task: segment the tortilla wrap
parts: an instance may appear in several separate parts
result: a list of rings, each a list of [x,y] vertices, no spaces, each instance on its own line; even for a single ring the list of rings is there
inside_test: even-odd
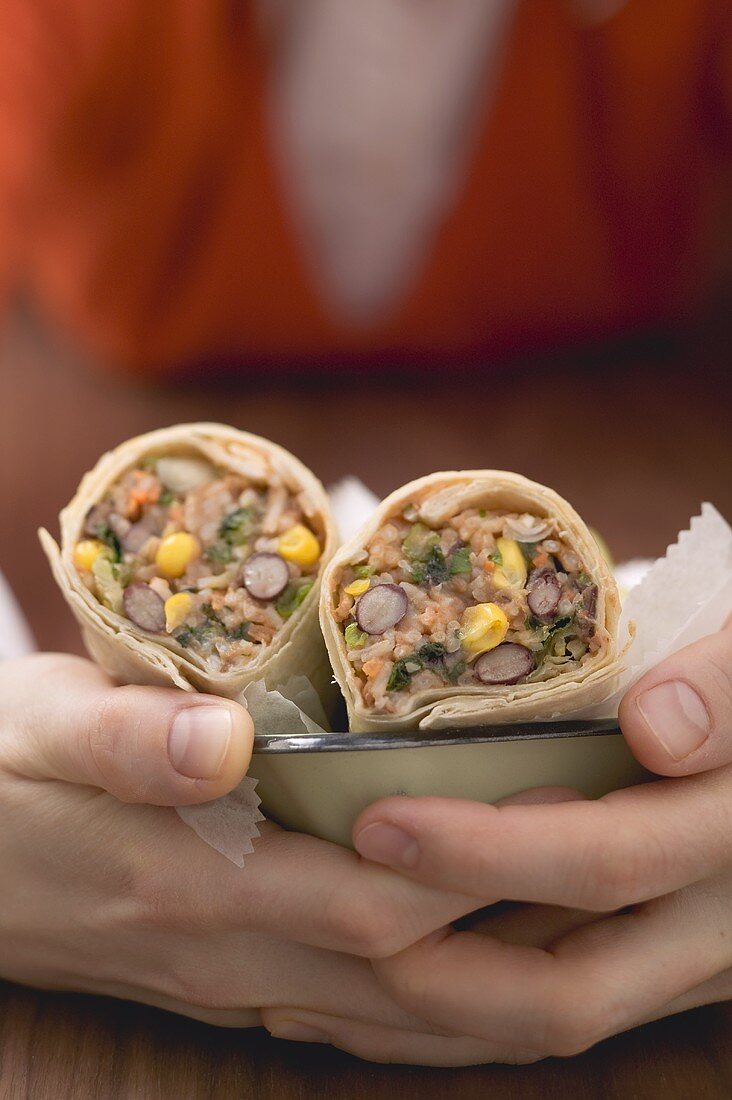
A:
[[[324,573],[320,607],[321,625],[333,668],[347,705],[351,731],[363,733],[384,730],[402,731],[467,727],[536,720],[548,720],[602,701],[613,691],[620,668],[617,637],[620,603],[615,581],[592,534],[572,507],[552,490],[514,473],[485,470],[436,473],[409,483],[388,496],[358,533],[337,551]],[[412,504],[415,520],[434,527],[467,508],[526,513],[557,520],[559,537],[576,551],[597,588],[596,631],[601,642],[598,652],[583,659],[580,666],[544,681],[499,685],[449,686],[414,692],[405,713],[379,714],[368,708],[359,689],[360,683],[348,657],[342,629],[334,615],[340,576],[345,566],[364,560],[367,544],[381,526]]]
[[[322,573],[338,542],[326,492],[315,476],[288,451],[260,437],[215,423],[194,423],[174,426],[134,437],[103,456],[83,478],[74,497],[60,514],[60,547],[45,529],[38,533],[57,583],[79,624],[88,653],[114,679],[126,683],[177,687],[236,699],[250,682],[262,681],[269,690],[285,684],[293,675],[305,675],[325,701],[331,693],[331,672],[318,621],[318,600]],[[151,636],[100,603],[83,583],[72,561],[73,548],[81,536],[86,515],[118,479],[144,457],[153,455],[202,456],[215,466],[247,477],[256,485],[264,486],[275,471],[292,491],[299,494],[304,513],[320,537],[322,552],[315,584],[299,608],[255,658],[228,672],[214,672],[206,668],[202,659],[188,649],[184,649],[169,635]]]

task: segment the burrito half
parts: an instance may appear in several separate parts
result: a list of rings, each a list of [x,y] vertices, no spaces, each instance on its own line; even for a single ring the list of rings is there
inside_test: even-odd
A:
[[[619,666],[616,637],[620,605],[615,582],[591,533],[570,505],[551,490],[515,474],[496,471],[437,473],[408,484],[388,497],[358,534],[337,552],[325,574],[321,602],[321,623],[332,663],[348,707],[353,732],[459,727],[557,717],[600,701],[609,694]]]
[[[285,450],[261,438],[222,425],[201,423],[172,427],[134,438],[104,456],[82,481],[79,490],[60,516],[60,548],[45,530],[39,534],[56,579],[81,626],[88,652],[114,677],[125,682],[165,684],[236,698],[249,682],[262,679],[269,689],[283,684],[294,674],[306,675],[320,692],[327,692],[330,671],[317,619],[321,574],[335,547],[335,533],[324,488],[309,470]]]

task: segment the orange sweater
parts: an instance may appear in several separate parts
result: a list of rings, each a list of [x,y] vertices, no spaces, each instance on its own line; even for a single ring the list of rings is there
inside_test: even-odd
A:
[[[523,0],[511,32],[497,99],[491,102],[463,191],[434,243],[418,285],[394,315],[374,326],[339,325],[329,318],[311,287],[274,167],[264,115],[264,93],[270,57],[250,18],[249,0],[2,0],[0,7],[0,237],[6,281],[23,281],[57,324],[102,358],[163,373],[192,361],[359,363],[469,359],[677,319],[700,305],[723,271],[732,128],[732,6],[725,0],[632,0],[607,22],[591,28],[572,16],[572,0]]]

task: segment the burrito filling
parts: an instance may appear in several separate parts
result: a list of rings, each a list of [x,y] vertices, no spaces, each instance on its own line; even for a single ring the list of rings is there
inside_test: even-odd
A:
[[[122,476],[86,515],[82,540],[74,548],[74,563],[85,585],[103,605],[123,616],[144,632],[169,638],[204,661],[211,670],[227,671],[250,660],[272,641],[288,619],[296,613],[315,583],[321,552],[320,542],[305,516],[302,501],[274,474],[265,488],[197,457],[170,456],[145,459]]]
[[[449,686],[473,688],[544,681],[574,669],[601,647],[603,634],[596,625],[597,586],[577,554],[559,535],[556,522],[547,517],[476,509],[463,510],[436,529],[416,521],[417,509],[411,504],[376,531],[362,554],[342,571],[334,598],[334,616],[342,627],[348,660],[358,679],[363,702],[376,713],[397,713],[408,708],[411,694]]]

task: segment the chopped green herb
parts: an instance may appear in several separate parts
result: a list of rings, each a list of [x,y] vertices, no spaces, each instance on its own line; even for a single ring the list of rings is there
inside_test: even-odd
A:
[[[426,664],[435,664],[444,661],[446,654],[446,650],[444,645],[440,643],[429,642],[422,645],[417,652],[417,657]]]
[[[479,517],[479,518],[483,519],[486,518],[487,514],[487,510],[485,509],[480,509],[478,513]]]
[[[175,498],[174,493],[170,489],[166,488],[161,491],[158,502],[161,506],[166,507],[172,504]]]
[[[133,563],[128,564],[121,562],[112,562],[111,569],[113,578],[120,583],[123,588],[128,586],[131,581],[134,570],[135,571]]]
[[[493,562],[498,566],[502,566],[503,562],[503,558],[501,552],[497,549],[493,554],[489,556],[489,560]]]
[[[525,543],[521,542],[519,544],[522,553],[527,564],[531,565],[536,554],[538,543],[534,542],[529,542]]]
[[[215,564],[227,564],[231,562],[233,554],[232,546],[228,543],[223,541],[219,541],[206,548],[204,552],[204,557],[209,561]]]
[[[459,678],[465,671],[467,666],[465,660],[460,660],[453,665],[445,668],[445,673],[446,677],[451,684],[456,684]]]
[[[563,617],[558,619],[553,623],[545,627],[541,649],[535,654],[537,668],[553,649],[557,642],[567,637],[571,630],[573,625],[573,619],[569,617]]]
[[[106,524],[101,524],[97,530],[97,536],[99,540],[106,544],[112,552],[113,557],[110,559],[116,561],[120,561],[122,556],[122,550],[120,540],[113,530]]]
[[[357,565],[353,567],[354,576],[358,579],[366,579],[372,576],[374,571],[373,567],[366,565]]]
[[[443,553],[440,547],[433,545],[429,552],[427,559],[423,563],[419,563],[413,568],[412,579],[415,584],[425,584],[430,587],[443,583],[449,578],[450,572]]]
[[[386,685],[386,691],[399,691],[407,687],[410,682],[413,675],[421,669],[421,663],[413,657],[399,659],[395,662]]]
[[[368,635],[360,630],[357,624],[355,623],[349,623],[344,632],[344,636],[346,644],[349,649],[359,648],[363,646],[367,639]]]
[[[421,646],[416,655],[426,667],[442,676],[448,683],[455,684],[466,668],[465,660],[459,659],[451,664],[447,663],[449,656],[444,644],[431,642]]]
[[[402,545],[403,551],[406,557],[413,561],[422,562],[427,561],[431,551],[439,541],[439,534],[422,523],[416,523],[411,528]]]
[[[579,584],[585,586],[590,584],[591,579],[587,573],[583,572],[578,575],[577,580]]]
[[[254,519],[254,512],[252,508],[246,507],[241,507],[224,517],[220,524],[218,534],[229,546],[237,546],[243,544],[251,533]]]
[[[394,664],[387,685],[387,691],[399,691],[407,687],[414,675],[421,670],[426,669],[440,675],[447,682],[454,684],[465,669],[465,660],[460,660],[451,666],[447,664],[448,655],[444,645],[433,642],[427,642],[422,645],[417,652],[408,657],[397,660]]]
[[[249,640],[249,628],[251,625],[251,621],[244,621],[230,632],[230,638],[237,640]]]
[[[220,621],[208,619],[204,623],[191,627],[185,627],[174,636],[176,640],[182,647],[186,648],[194,642],[199,643],[214,636],[221,637],[226,633],[225,629]]]
[[[301,605],[313,587],[313,579],[303,578],[289,583],[280,596],[275,606],[278,613],[283,619],[288,619]]]
[[[466,546],[454,551],[450,557],[450,571],[451,575],[463,574],[472,572],[472,567],[470,561],[470,547]]]
[[[566,627],[571,623],[572,619],[569,617],[563,617],[556,620],[548,629],[548,634],[556,633],[557,631]]]

